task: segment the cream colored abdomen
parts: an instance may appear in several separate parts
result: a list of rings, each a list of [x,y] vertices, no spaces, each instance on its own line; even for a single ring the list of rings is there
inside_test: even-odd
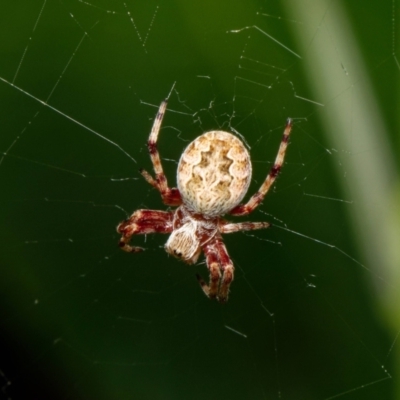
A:
[[[177,182],[184,204],[193,211],[212,217],[225,214],[233,208],[242,200],[248,189],[251,178],[251,164],[249,154],[243,143],[235,136],[227,132],[221,131],[210,131],[200,136],[190,143],[180,158],[177,175]]]

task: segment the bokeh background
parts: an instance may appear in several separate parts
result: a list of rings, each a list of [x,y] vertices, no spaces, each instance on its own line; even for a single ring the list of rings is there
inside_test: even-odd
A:
[[[195,399],[228,397],[232,399],[399,399],[400,314],[399,239],[399,51],[400,1],[347,1],[197,1],[23,0],[0,4],[0,67],[1,299],[0,397],[15,399]],[[207,300],[196,283],[195,272],[207,277],[205,265],[188,266],[167,256],[162,247],[167,237],[156,235],[134,239],[148,251],[134,256],[119,251],[115,226],[138,208],[165,209],[158,194],[139,175],[138,168],[152,169],[145,144],[159,103],[169,95],[169,103],[158,145],[170,184],[174,186],[177,161],[186,145],[204,131],[217,128],[234,132],[244,137],[253,158],[254,177],[249,193],[256,191],[273,163],[287,116],[295,120],[293,132],[283,172],[261,206],[248,219],[255,221],[268,220],[275,226],[271,230],[225,236],[225,242],[237,269],[228,304],[223,305]]]

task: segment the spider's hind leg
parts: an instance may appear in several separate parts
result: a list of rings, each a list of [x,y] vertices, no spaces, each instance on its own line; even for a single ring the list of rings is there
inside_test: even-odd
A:
[[[160,155],[157,148],[157,142],[162,122],[167,106],[167,100],[164,100],[159,107],[147,144],[148,149],[153,166],[155,175],[155,179],[145,170],[141,169],[140,172],[147,182],[155,188],[160,191],[164,204],[171,206],[178,206],[182,204],[182,200],[178,189],[169,187],[162,165]]]
[[[164,204],[171,206],[178,206],[182,204],[181,194],[177,188],[171,188],[159,183],[166,181],[165,175],[160,175],[156,180],[152,177],[150,173],[143,169],[138,170],[148,183],[155,188],[160,191],[162,198]]]

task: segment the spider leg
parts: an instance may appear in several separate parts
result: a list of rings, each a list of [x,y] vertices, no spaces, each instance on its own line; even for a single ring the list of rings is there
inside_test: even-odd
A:
[[[172,224],[173,220],[173,212],[167,212],[155,210],[136,210],[130,218],[120,223],[117,227],[117,232],[122,235],[119,242],[119,245],[121,249],[127,252],[139,252],[144,250],[143,248],[129,245],[129,243],[133,235],[137,234],[160,233],[168,233],[172,232],[173,226]]]
[[[265,180],[258,191],[252,196],[246,204],[240,204],[232,209],[229,214],[233,215],[240,216],[249,214],[262,202],[265,196],[274,182],[282,167],[288,143],[289,136],[292,128],[292,120],[289,118],[286,123],[285,129],[283,135],[277,155],[274,164],[271,169]]]
[[[206,258],[207,265],[210,272],[210,278],[208,286],[206,283],[199,275],[196,275],[202,289],[208,298],[216,298],[219,302],[224,303],[228,300],[229,288],[234,276],[234,267],[221,237],[216,236],[212,241],[205,244],[203,248]]]
[[[242,231],[247,231],[254,230],[263,229],[267,228],[271,226],[271,224],[267,222],[247,222],[231,223],[224,221],[219,227],[219,231],[224,234],[237,232]]]
[[[155,179],[146,171],[142,169],[140,172],[147,182],[160,191],[164,204],[172,206],[179,206],[182,202],[178,188],[169,188],[167,180],[163,170],[159,153],[157,147],[157,142],[158,136],[167,105],[167,101],[165,99],[161,104],[158,110],[147,144],[150,156],[153,166],[155,174]]]
[[[222,276],[218,296],[218,302],[225,303],[228,299],[230,285],[234,278],[234,267],[232,262],[228,254],[226,247],[221,239],[217,244],[220,262],[220,266],[222,271]]]
[[[205,254],[207,266],[209,270],[210,275],[208,284],[202,279],[200,275],[196,274],[196,276],[202,289],[206,296],[212,299],[217,297],[219,283],[221,278],[221,274],[219,261],[217,251],[213,243],[209,243],[202,247]]]

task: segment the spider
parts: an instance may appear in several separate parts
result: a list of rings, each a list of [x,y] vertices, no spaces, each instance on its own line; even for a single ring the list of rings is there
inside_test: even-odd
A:
[[[130,218],[117,225],[117,232],[122,235],[118,244],[122,250],[132,253],[141,252],[144,248],[128,245],[134,234],[162,233],[170,234],[164,249],[170,254],[189,264],[195,264],[203,250],[209,272],[209,284],[205,282],[200,275],[195,275],[205,295],[222,303],[227,302],[230,285],[234,277],[234,267],[223,241],[222,234],[268,228],[271,224],[267,222],[243,222],[233,223],[221,218],[225,213],[234,216],[242,216],[250,214],[262,201],[276,178],[282,166],[292,126],[292,119],[287,120],[282,139],[274,164],[259,190],[244,204],[240,204],[249,187],[252,169],[249,153],[240,139],[228,132],[215,130],[204,133],[189,144],[181,156],[177,172],[177,188],[170,188],[163,170],[157,146],[158,135],[167,106],[167,99],[160,104],[147,144],[155,174],[155,179],[146,171],[141,168],[140,172],[147,182],[159,191],[165,205],[179,208],[167,211],[140,209],[134,212]]]

